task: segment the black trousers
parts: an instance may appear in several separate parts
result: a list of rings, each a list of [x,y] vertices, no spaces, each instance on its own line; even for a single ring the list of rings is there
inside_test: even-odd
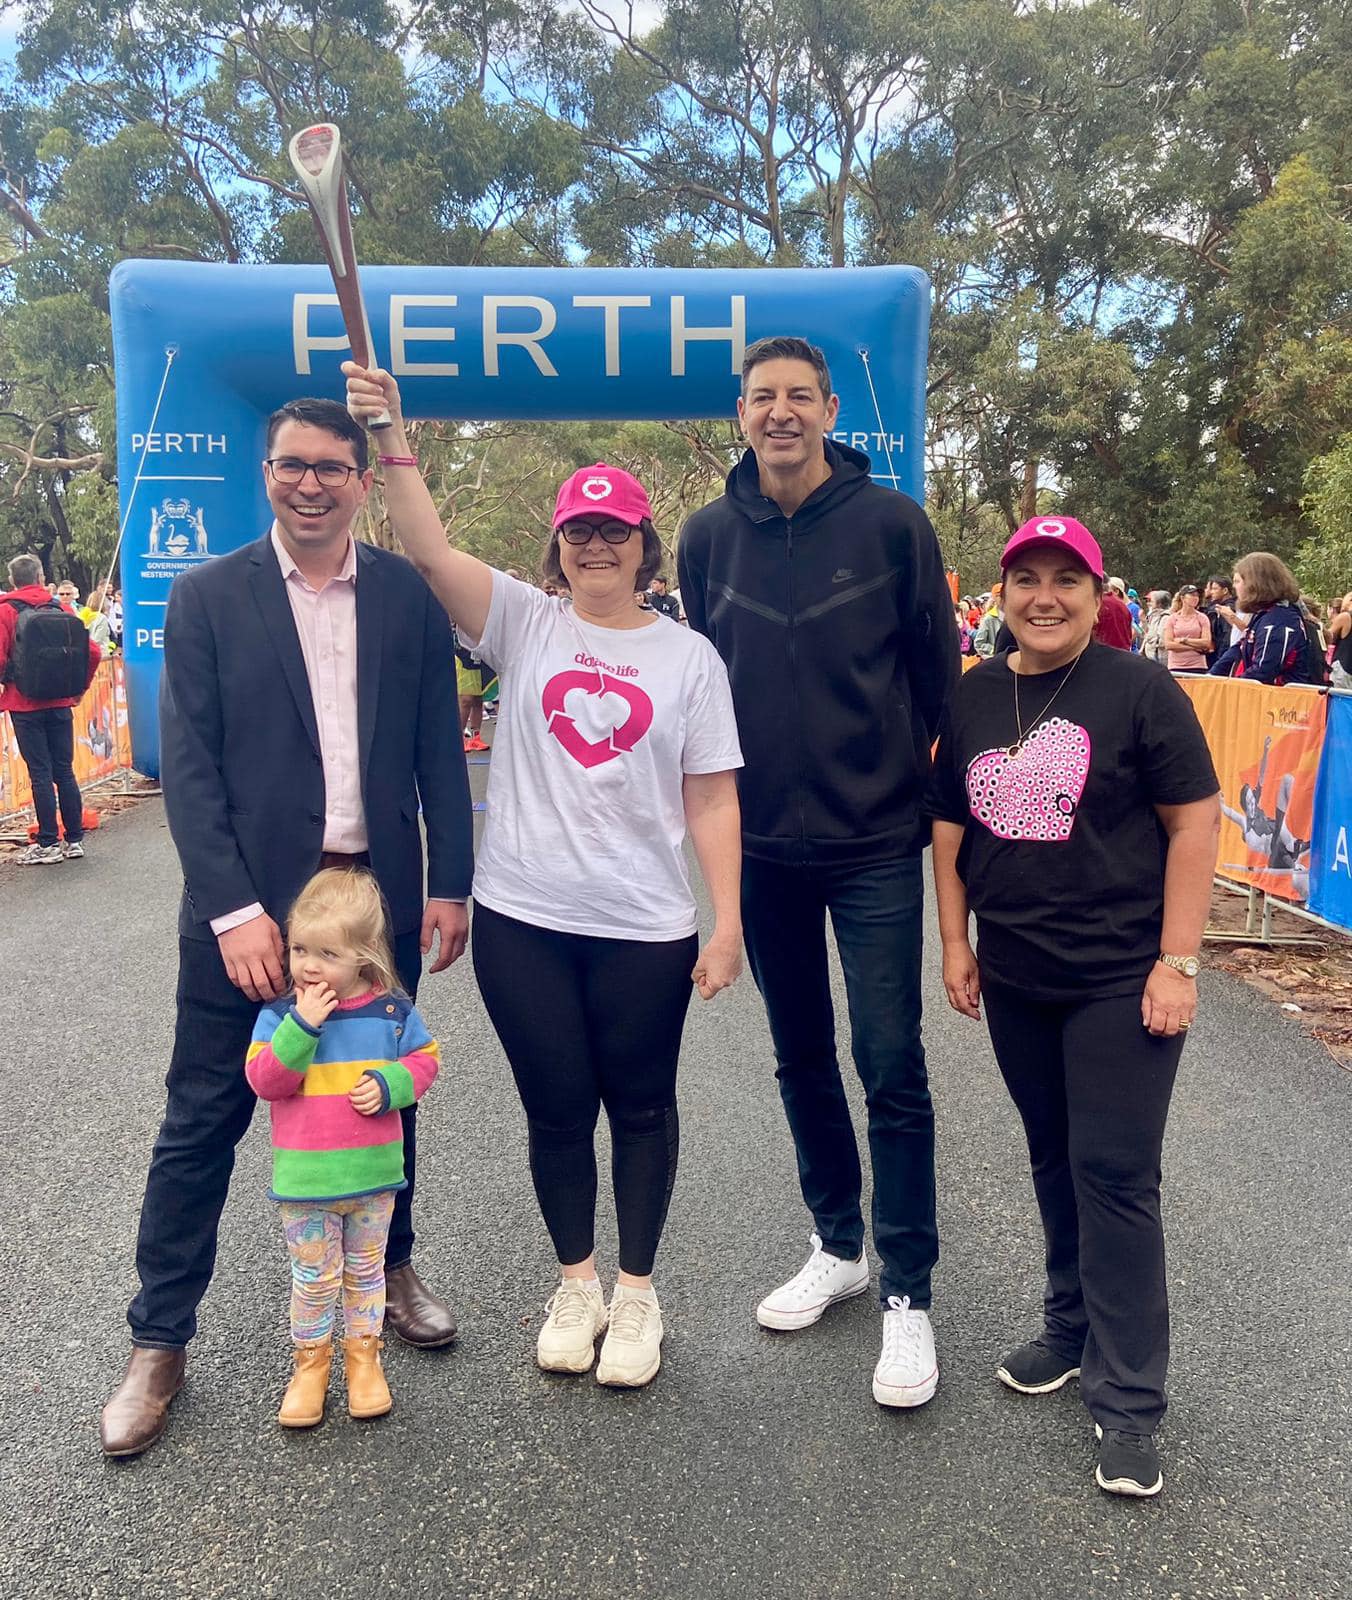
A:
[[[244,1060],[260,1007],[229,981],[216,940],[181,938],[175,1041],[166,1083],[167,1106],[153,1152],[141,1214],[136,1259],[141,1286],[127,1313],[134,1345],[176,1348],[185,1347],[197,1331],[196,1310],[214,1272],[219,1221],[227,1196],[237,1145],[251,1122],[257,1100],[244,1075]],[[398,1192],[387,1246],[386,1271],[409,1261],[414,1243],[411,1214],[416,1162],[416,1106],[402,1111],[406,1188]],[[415,996],[422,966],[418,932],[394,940],[395,965],[405,989]]]
[[[43,847],[58,843],[58,798],[60,806],[60,816],[66,839],[73,843],[83,839],[82,796],[73,771],[73,713],[69,706],[10,713],[20,753],[29,773],[38,828],[37,843]]]
[[[1060,1354],[1081,1364],[1081,1398],[1103,1428],[1151,1435],[1165,1412],[1169,1333],[1164,1236],[1160,1210],[1161,1157],[1167,1114],[1185,1036],[1155,1037],[1142,1026],[1139,995],[1058,1004],[1041,1002],[983,977],[982,993],[996,1060],[1024,1124],[1046,1244],[1044,1339]]]
[[[858,1258],[864,1243],[861,1164],[838,1059],[825,921],[830,914],[845,980],[853,1059],[866,1094],[874,1240],[881,1262],[880,1302],[906,1295],[917,1310],[931,1307],[931,1276],[939,1255],[935,1195],[934,1116],[921,1033],[922,861],[914,856],[861,867],[783,864],[745,857],[742,876],[742,909],[748,961],[766,1007],[777,1063],[777,1080],[796,1149],[800,1188],[826,1251],[844,1259]]]
[[[659,943],[593,937],[540,928],[475,905],[472,946],[475,971],[485,1004],[509,1061],[528,1118],[530,1174],[560,1264],[574,1266],[593,1252],[597,1179],[594,1134],[601,1105],[606,1109],[612,1133],[612,1173],[618,1225],[620,1269],[638,1277],[651,1273],[676,1176],[679,1136],[675,1089],[680,1042],[692,990],[690,974],[699,951],[697,936]]]

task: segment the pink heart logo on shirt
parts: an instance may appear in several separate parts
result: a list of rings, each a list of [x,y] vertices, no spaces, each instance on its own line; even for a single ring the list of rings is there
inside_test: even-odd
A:
[[[653,707],[650,698],[638,685],[599,671],[571,670],[557,674],[545,685],[542,695],[542,708],[549,730],[572,758],[585,768],[593,768],[632,750],[647,732],[653,722]],[[621,721],[614,722],[599,738],[591,739],[578,725],[578,717],[568,712],[568,697],[579,691],[589,697],[617,697],[627,709]],[[604,705],[596,707],[602,725],[614,711]]]
[[[971,815],[1001,839],[1024,842],[1065,842],[1070,836],[1090,766],[1090,741],[1086,729],[1063,718],[1053,718],[1033,730],[1017,757],[1001,747],[976,756],[967,768],[966,785]]]

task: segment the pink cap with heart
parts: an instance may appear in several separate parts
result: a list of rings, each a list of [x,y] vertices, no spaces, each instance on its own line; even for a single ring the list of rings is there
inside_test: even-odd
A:
[[[1104,563],[1099,545],[1087,528],[1075,518],[1060,516],[1035,517],[1026,522],[1011,536],[1002,553],[1001,568],[1006,571],[1014,557],[1023,550],[1036,547],[1059,548],[1068,551],[1096,577],[1102,580],[1104,576]]]
[[[635,477],[622,469],[600,463],[573,473],[558,490],[553,523],[555,530],[570,519],[599,513],[636,527],[645,519],[652,519],[652,510],[646,491]]]

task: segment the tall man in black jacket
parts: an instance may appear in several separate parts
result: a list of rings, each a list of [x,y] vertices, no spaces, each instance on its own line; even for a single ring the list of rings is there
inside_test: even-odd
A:
[[[182,1380],[198,1304],[214,1271],[217,1231],[238,1144],[256,1105],[242,1068],[260,1003],[284,991],[283,930],[290,904],[321,864],[370,867],[388,903],[396,968],[406,990],[416,992],[423,956],[437,942],[435,973],[464,951],[472,866],[472,817],[457,716],[451,633],[444,612],[407,560],[353,539],[351,529],[371,486],[366,434],[335,401],[293,400],[270,419],[264,478],[275,522],[263,539],[185,573],[174,582],[166,615],[160,709],[161,766],[167,816],[186,880],[180,913],[176,1032],[165,1111],[147,1182],[136,1252],[141,1288],[127,1313],[134,1345],[122,1382],[103,1411],[100,1437],[107,1455],[134,1455],[156,1442]],[[387,1248],[387,1324],[410,1343],[434,1347],[455,1339],[455,1317],[413,1270],[414,1107],[403,1112],[407,1186],[397,1197]],[[428,840],[427,899],[424,894],[420,804]]]
[[[861,1201],[861,1167],[836,1053],[824,924],[829,911],[845,975],[854,1059],[866,1092],[873,1175],[873,1232],[882,1265],[883,1349],[872,1380],[875,1400],[891,1406],[919,1406],[933,1395],[938,1373],[928,1311],[938,1246],[935,1216],[933,1115],[921,1037],[922,852],[929,834],[919,809],[939,717],[960,665],[954,613],[937,539],[921,508],[911,498],[871,482],[868,457],[827,439],[840,409],[823,355],[800,338],[763,339],[746,350],[737,415],[751,447],[728,478],[725,495],[687,521],[678,557],[682,599],[690,623],[714,642],[729,670],[746,763],[739,785],[744,830],[743,917],[750,966],[767,1007],[782,1098],[796,1147],[801,1190],[815,1222],[812,1254],[802,1270],[760,1302],[758,1321],[777,1330],[807,1327],[836,1301],[868,1290]]]

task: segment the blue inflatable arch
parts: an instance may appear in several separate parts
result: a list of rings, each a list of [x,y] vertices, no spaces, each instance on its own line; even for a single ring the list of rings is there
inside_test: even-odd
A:
[[[413,418],[631,420],[729,417],[734,414],[743,348],[766,334],[797,334],[824,348],[842,404],[837,436],[872,455],[874,475],[920,499],[929,295],[928,278],[914,268],[753,271],[374,267],[362,276],[378,357],[400,380],[406,413]],[[298,394],[342,395],[339,367],[349,348],[324,268],[211,265],[128,260],[114,269],[110,289],[117,381],[118,451],[124,533],[121,560],[129,708],[135,765],[158,775],[157,689],[167,591],[177,573],[257,538],[271,522],[260,470],[267,415]]]

